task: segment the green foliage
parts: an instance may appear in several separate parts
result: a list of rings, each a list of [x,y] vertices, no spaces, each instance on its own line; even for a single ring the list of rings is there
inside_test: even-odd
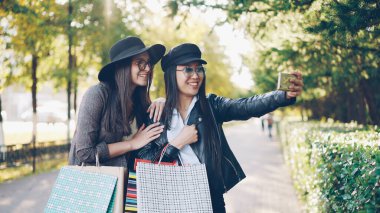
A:
[[[260,13],[273,15],[279,12],[300,11],[306,10],[311,4],[315,0],[279,0],[275,1],[259,0],[243,0],[221,1],[213,1],[213,2],[201,0],[169,0],[167,5],[171,12],[171,17],[179,14],[180,8],[193,6],[200,7],[206,7],[221,10],[226,12],[228,16],[228,21],[236,21],[242,16],[248,13]]]
[[[122,21],[124,16],[124,8],[120,8],[112,1],[85,1],[70,0],[59,6],[62,11],[59,18],[58,27],[60,31],[60,35],[53,42],[52,54],[54,54],[54,58],[46,63],[54,70],[50,80],[52,80],[57,88],[66,88],[68,79],[73,82],[86,80],[89,76],[89,70],[99,70],[102,66],[109,62],[109,57],[108,52],[111,45],[118,40],[128,35],[134,35],[133,31],[127,27],[126,23]],[[69,70],[69,63],[68,46],[71,46],[72,62],[73,64],[70,72]],[[69,8],[71,8],[71,15],[69,15]],[[96,79],[95,75],[91,78]],[[86,87],[89,85],[81,85]]]
[[[307,15],[309,16],[309,25],[306,29],[313,33],[322,33],[324,37],[326,37],[342,45],[349,47],[353,47],[357,45],[363,48],[368,45],[372,46],[369,40],[363,40],[360,38],[366,38],[373,39],[379,37],[380,30],[379,28],[380,10],[378,1],[356,0],[336,1],[331,0],[327,1],[316,1],[321,7],[308,11]],[[377,48],[373,48],[375,49],[380,50]]]
[[[379,124],[380,120],[380,115],[377,110],[380,106],[380,97],[376,91],[380,88],[378,84],[380,77],[378,71],[380,65],[379,50],[379,24],[373,20],[380,20],[378,16],[367,14],[369,23],[364,23],[361,17],[356,18],[357,14],[364,13],[361,8],[371,11],[377,10],[371,2],[346,1],[342,2],[332,1],[315,1],[310,9],[301,13],[301,20],[293,19],[292,23],[303,27],[309,33],[302,32],[301,37],[292,40],[293,35],[301,34],[301,31],[288,32],[289,38],[275,47],[265,48],[260,53],[258,62],[252,66],[247,58],[245,63],[250,65],[253,69],[253,73],[256,84],[256,90],[261,92],[274,88],[277,72],[299,70],[303,72],[305,86],[302,98],[303,106],[309,111],[308,116],[312,119],[322,119],[328,117],[344,122],[357,121],[364,124],[368,123]],[[282,32],[279,28],[274,32]]]
[[[123,19],[126,15],[126,6],[118,5],[112,1],[82,1],[72,0],[59,2],[53,1],[6,1],[1,3],[2,7],[0,11],[3,20],[10,24],[5,28],[1,28],[1,44],[4,50],[10,51],[13,55],[21,55],[17,58],[5,58],[2,67],[10,71],[2,74],[10,80],[14,79],[18,82],[30,87],[29,73],[31,69],[29,55],[32,54],[38,56],[39,64],[37,76],[41,82],[48,80],[53,80],[56,87],[65,88],[68,77],[68,54],[67,47],[71,41],[75,65],[71,78],[75,79],[78,77],[86,78],[90,66],[93,69],[98,69],[109,61],[108,51],[111,45],[118,40],[129,35],[134,35],[133,30],[126,26],[127,22]],[[136,10],[135,17],[129,18],[129,22],[138,23],[138,17],[142,12]],[[71,4],[71,15],[69,15],[69,1]],[[11,60],[16,62],[16,64],[8,62]],[[16,72],[13,70],[23,70]],[[21,79],[24,75],[25,80]],[[141,6],[140,2],[137,6]]]
[[[309,118],[316,119],[322,119],[328,117],[344,122],[357,121],[364,124],[380,124],[380,96],[378,92],[380,79],[379,71],[380,61],[380,12],[379,1],[355,0],[348,0],[340,1],[334,0],[278,1],[233,1],[210,3],[206,1],[192,1],[182,0],[176,2],[177,14],[186,13],[185,7],[211,8],[224,11],[227,18],[223,21],[233,23],[237,27],[245,30],[255,43],[260,45],[259,58],[252,59],[251,54],[246,56],[244,63],[251,68],[254,78],[257,92],[263,92],[274,89],[278,72],[298,70],[304,74],[305,91],[301,99],[303,107],[307,110]]]
[[[380,189],[380,181],[379,165],[380,151],[379,147],[380,143],[380,130],[378,127],[363,126],[353,123],[347,124],[305,122],[299,122],[297,123],[283,123],[281,126],[281,140],[283,145],[286,162],[290,166],[295,186],[301,199],[304,201],[308,211],[313,212],[375,212],[380,209],[378,193]]]
[[[1,31],[0,35],[2,40],[4,51],[8,52],[7,56],[4,57],[2,66],[1,68],[7,72],[2,73],[9,82],[16,81],[25,83],[25,86],[30,87],[32,83],[31,75],[30,75],[32,67],[31,62],[32,57],[37,58],[37,77],[49,75],[48,68],[43,66],[39,67],[40,63],[50,56],[51,40],[57,35],[58,31],[54,24],[57,20],[59,9],[55,6],[54,1],[33,2],[17,1],[6,1],[1,3],[2,5],[0,12],[3,21],[8,24],[0,29]]]
[[[73,85],[79,81],[79,87],[87,87],[97,81],[97,73],[100,68],[109,62],[109,50],[112,44],[125,37],[135,35],[142,37],[146,44],[159,43],[166,45],[168,49],[183,42],[192,42],[198,44],[202,49],[205,58],[209,63],[207,67],[207,92],[233,97],[237,95],[239,91],[235,89],[229,79],[232,71],[223,48],[219,44],[218,36],[213,33],[211,28],[202,21],[193,16],[186,21],[172,20],[162,14],[162,11],[156,12],[150,10],[146,3],[138,0],[118,1],[85,0],[55,1],[42,2],[38,1],[21,1],[4,1],[0,12],[11,25],[6,29],[2,29],[0,44],[2,48],[10,53],[1,55],[0,61],[4,61],[1,68],[7,72],[0,72],[0,76],[10,80],[0,82],[0,88],[4,87],[15,82],[23,84],[27,87],[31,87],[30,72],[31,67],[29,56],[34,50],[38,55],[38,70],[37,75],[39,84],[50,80],[57,89],[67,89],[69,79]],[[165,96],[163,74],[157,64],[152,92],[152,97]],[[71,50],[73,66],[69,69],[69,45]],[[31,45],[37,43],[42,45],[40,50]],[[29,45],[24,45],[23,41],[32,41]],[[19,30],[25,28],[29,28],[23,32]],[[12,29],[17,32],[12,35]],[[219,85],[230,85],[225,87]]]
[[[256,83],[257,90],[261,92],[266,90],[275,88],[277,72],[281,72],[295,70],[301,70],[303,74],[305,86],[303,95],[301,99],[305,108],[311,110],[309,118],[320,119],[323,117],[328,117],[345,122],[349,122],[355,120],[361,123],[375,122],[376,118],[372,119],[366,110],[365,103],[370,104],[367,100],[367,96],[373,96],[368,99],[375,101],[379,100],[376,91],[378,87],[374,83],[380,81],[379,75],[374,72],[367,72],[361,68],[362,66],[357,64],[358,57],[363,61],[370,61],[374,54],[361,55],[363,56],[353,55],[351,51],[340,47],[336,47],[323,41],[315,41],[309,42],[285,43],[282,48],[274,48],[261,52],[258,63],[254,70],[254,79]],[[375,64],[373,70],[379,65]]]

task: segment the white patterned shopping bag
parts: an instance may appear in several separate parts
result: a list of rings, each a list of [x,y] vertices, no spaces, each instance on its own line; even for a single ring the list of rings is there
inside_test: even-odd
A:
[[[139,213],[149,213],[153,212],[160,213],[175,213],[179,212],[184,213],[203,213],[212,212],[212,205],[205,164],[201,164],[185,166],[175,166],[147,163],[138,163],[136,171],[137,183],[137,204]]]

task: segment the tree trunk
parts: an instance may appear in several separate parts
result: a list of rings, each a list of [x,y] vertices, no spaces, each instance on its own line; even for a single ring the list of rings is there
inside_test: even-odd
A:
[[[352,97],[352,93],[351,93],[346,89],[343,96],[346,103],[346,112],[342,120],[342,121],[346,123],[351,121],[354,120],[356,121],[355,116],[355,110],[356,106],[354,98]]]
[[[74,120],[76,124],[77,112],[77,97],[78,93],[77,95],[78,91],[78,81],[77,77],[75,77],[74,82],[74,86],[73,90],[74,89],[73,100],[74,116]]]
[[[70,143],[70,133],[71,135],[70,131],[70,127],[71,115],[70,110],[71,112],[71,78],[70,80],[68,76],[67,87],[67,142]]]
[[[5,145],[4,137],[3,124],[3,118],[1,113],[2,111],[2,104],[1,93],[0,95],[0,147]]]
[[[359,81],[359,87],[361,91],[361,94],[363,94],[368,107],[369,114],[372,124],[376,125],[380,125],[380,114],[376,106],[375,99],[375,98],[371,90],[368,85],[369,81],[361,77]],[[364,62],[365,57],[364,59],[363,53],[359,55],[357,55],[356,60],[358,65],[358,69],[357,71],[360,77],[360,73],[362,69],[362,65]]]
[[[74,81],[74,92],[73,96],[74,94],[73,106],[75,114],[77,113],[77,95],[78,89],[77,91],[78,87],[78,82],[76,78]]]
[[[365,94],[362,94],[362,92],[358,98],[357,96],[358,102],[357,108],[358,114],[358,123],[366,125],[367,124],[367,120],[366,111],[367,111],[366,107],[365,98]],[[362,89],[361,92],[363,91]]]
[[[360,85],[360,87],[364,95],[366,103],[367,103],[370,117],[373,125],[379,125],[380,123],[380,113],[376,106],[374,99],[374,96],[372,92],[368,86],[368,82],[364,79],[361,79],[359,83]]]
[[[38,84],[37,74],[38,58],[34,53],[32,56],[32,83],[33,81],[31,90],[32,92],[32,100],[33,120],[33,130],[32,134],[33,154],[33,173],[35,173],[36,169],[36,144],[37,124],[37,100],[36,96],[37,92],[37,82]]]
[[[71,96],[72,78],[73,58],[72,51],[72,47],[73,39],[71,23],[72,19],[72,13],[73,9],[72,5],[71,0],[69,0],[68,5],[68,47],[69,45],[68,52],[68,65],[67,84],[67,141],[69,144],[71,140],[70,137],[70,130],[71,112],[70,114],[71,108]]]
[[[76,73],[75,73],[74,77],[73,81],[74,79],[74,92],[73,96],[74,94],[73,101],[73,106],[75,114],[76,116],[77,114],[77,104],[78,82],[77,64],[77,58],[75,54],[73,55],[74,59],[73,66]],[[76,117],[75,115],[75,117],[74,120]]]
[[[3,118],[1,113],[2,109],[1,93],[0,96],[0,152],[2,153],[1,157],[2,159],[0,160],[5,161],[6,157],[6,150],[4,137],[3,124]]]

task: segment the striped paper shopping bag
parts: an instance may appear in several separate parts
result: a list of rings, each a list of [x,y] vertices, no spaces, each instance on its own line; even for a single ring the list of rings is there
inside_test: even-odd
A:
[[[125,206],[125,212],[128,213],[133,213],[137,212],[137,200],[136,177],[136,173],[132,171],[129,172],[127,187],[126,199]]]

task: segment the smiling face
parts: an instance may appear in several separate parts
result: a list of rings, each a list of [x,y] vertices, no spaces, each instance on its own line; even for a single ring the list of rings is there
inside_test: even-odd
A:
[[[152,66],[149,61],[150,60],[149,55],[147,52],[145,52],[138,55],[137,55],[132,58],[131,70],[131,74],[132,82],[135,86],[147,86],[152,70]]]
[[[184,70],[186,67],[190,67],[194,69],[194,72],[201,64],[198,62],[192,62],[185,65],[177,65],[176,70],[176,79],[179,92],[179,95],[187,96],[188,97],[192,97],[198,94],[199,88],[201,87],[204,77],[204,73],[199,73],[195,72],[191,75],[187,74],[185,74]]]

